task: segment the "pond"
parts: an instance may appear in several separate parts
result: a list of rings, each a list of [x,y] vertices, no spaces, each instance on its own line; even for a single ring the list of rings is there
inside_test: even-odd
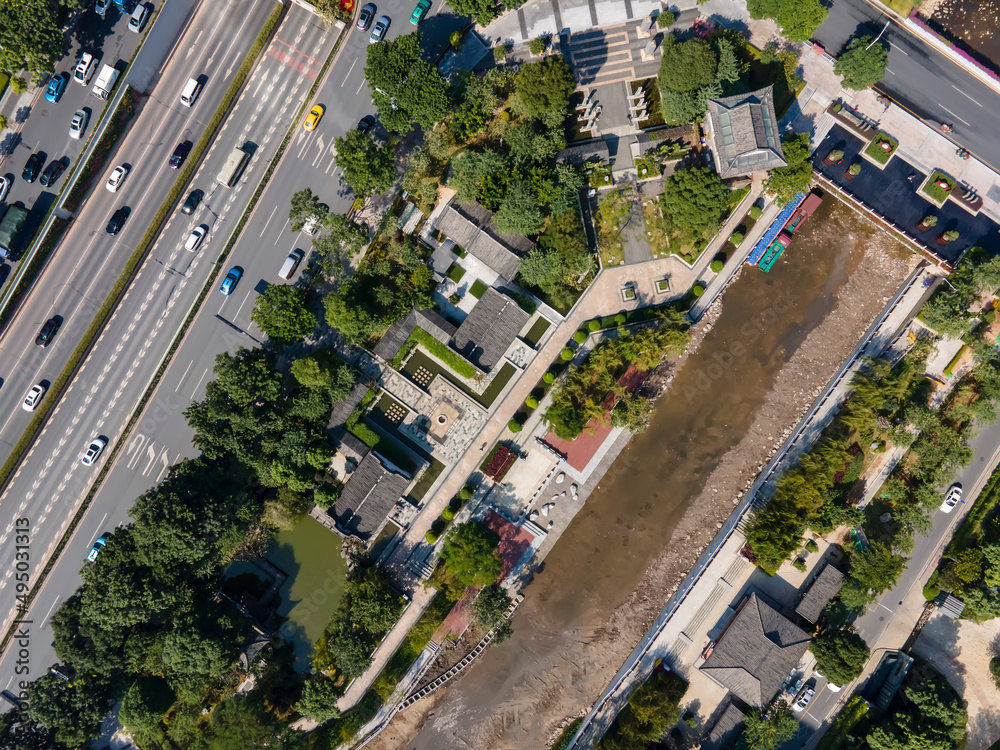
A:
[[[338,606],[344,590],[348,571],[345,560],[340,555],[341,539],[311,517],[307,516],[292,529],[280,531],[270,544],[265,557],[288,576],[276,598],[277,614],[281,625],[279,632],[283,639],[293,644],[297,671],[307,671],[314,642],[319,638]]]

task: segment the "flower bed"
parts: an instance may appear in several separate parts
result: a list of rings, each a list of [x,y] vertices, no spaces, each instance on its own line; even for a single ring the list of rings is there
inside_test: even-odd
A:
[[[603,162],[589,162],[584,166],[590,171],[589,178],[590,187],[594,188],[598,188],[612,185],[611,170],[610,165]]]
[[[954,191],[957,185],[956,181],[939,171],[934,171],[922,187],[922,192],[928,196],[935,202],[942,205]],[[949,186],[947,189],[938,184],[945,183]]]
[[[497,444],[484,461],[480,468],[486,476],[490,477],[497,482],[501,481],[517,459],[517,454],[505,445]]]
[[[864,153],[874,161],[884,166],[894,154],[898,146],[898,141],[884,134],[878,134],[869,144]]]

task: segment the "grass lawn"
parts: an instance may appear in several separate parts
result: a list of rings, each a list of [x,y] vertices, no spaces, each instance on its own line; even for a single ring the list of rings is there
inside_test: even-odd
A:
[[[432,459],[431,464],[424,471],[413,486],[406,498],[412,504],[418,506],[430,488],[443,471],[446,466],[436,459]]]
[[[523,338],[533,347],[537,346],[542,337],[550,326],[550,322],[545,317],[539,317],[532,326]]]
[[[481,299],[488,287],[482,280],[476,279],[470,288],[469,292],[475,299]]]
[[[884,134],[878,134],[871,142],[865,150],[865,154],[880,164],[886,164],[893,154],[898,146],[898,141]],[[888,151],[879,144],[887,143],[891,147]]]
[[[457,283],[463,278],[467,270],[457,263],[453,263],[447,273],[447,277],[451,280]]]
[[[929,196],[935,201],[942,204],[954,191],[957,185],[956,181],[939,171],[935,171],[928,180],[922,189],[925,194]],[[936,183],[939,179],[950,185],[950,190],[946,190],[940,187]]]
[[[598,224],[597,230],[598,238],[598,244],[602,265],[606,267],[619,265],[624,259],[621,231],[624,227],[631,212],[631,204],[624,196],[621,190],[611,190],[601,198],[597,214]]]
[[[503,388],[515,374],[517,368],[508,362],[504,364],[493,380],[481,395],[477,394],[461,382],[449,377],[450,371],[442,367],[418,349],[412,355],[400,371],[424,389],[435,374],[440,374],[469,396],[487,408],[491,405]],[[421,368],[427,372],[419,373]]]
[[[897,12],[904,17],[908,17],[914,8],[914,4],[913,0],[881,0],[882,4]]]

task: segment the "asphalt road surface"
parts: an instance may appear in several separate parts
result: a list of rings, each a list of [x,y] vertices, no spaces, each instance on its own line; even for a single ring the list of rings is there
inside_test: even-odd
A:
[[[854,624],[857,631],[873,649],[885,631],[891,626],[896,610],[913,590],[920,590],[935,567],[941,551],[989,478],[1000,459],[1000,424],[995,423],[982,428],[970,444],[974,454],[968,466],[958,473],[954,479],[964,487],[964,499],[951,513],[935,512],[931,519],[932,526],[927,536],[918,536],[906,567],[895,587],[881,596]],[[802,720],[811,731],[802,734],[803,741],[822,724],[831,720],[830,714],[841,695],[830,690],[826,678],[817,675],[816,696]],[[942,488],[942,502],[947,488]]]
[[[945,122],[954,128],[950,137],[996,169],[1000,164],[1000,141],[995,136],[994,124],[1000,116],[1000,95],[948,58],[902,27],[865,0],[838,0],[831,5],[828,18],[813,36],[833,56],[839,55],[847,41],[858,32],[875,36],[890,22],[881,38],[890,45],[887,72],[877,88],[921,118],[936,127]]]
[[[37,225],[45,217],[87,141],[87,138],[100,117],[106,103],[91,94],[100,66],[108,64],[121,69],[130,61],[143,35],[126,30],[129,18],[112,5],[103,20],[91,10],[84,12],[71,37],[66,55],[55,67],[55,74],[66,74],[70,79],[57,103],[45,100],[46,85],[38,86],[31,105],[16,109],[9,118],[11,124],[18,123],[19,133],[6,136],[0,151],[0,174],[14,178],[14,183],[5,201],[8,205],[20,200],[30,211],[29,225]],[[30,184],[21,180],[21,172],[30,155],[38,150],[45,153],[45,165],[60,159],[67,168],[53,185],[44,188],[38,180]],[[90,52],[99,62],[88,85],[81,85],[71,78],[83,52]],[[90,121],[84,139],[78,140],[69,138],[69,123],[75,111],[82,108],[90,114]],[[145,3],[151,11],[166,0]],[[31,233],[24,231],[23,240]],[[162,27],[158,26],[157,32],[162,34]]]
[[[129,520],[128,511],[137,497],[163,478],[171,465],[196,453],[182,412],[192,401],[203,397],[217,353],[258,344],[261,334],[249,321],[255,299],[270,283],[282,283],[276,272],[291,249],[310,250],[310,237],[287,228],[291,194],[309,185],[336,211],[345,212],[353,200],[336,165],[332,139],[357,125],[362,116],[375,113],[363,74],[369,34],[351,28],[314,100],[327,108],[316,130],[306,133],[297,122],[295,133],[223,269],[239,266],[245,272],[233,295],[225,298],[213,287],[162,378],[154,394],[67,547],[26,615],[33,623],[31,677],[43,673],[55,660],[48,620],[61,601],[70,596],[80,583],[79,571],[95,537]],[[240,183],[259,180],[253,168],[266,166],[308,90],[255,75],[247,87],[247,99],[236,108],[234,119],[250,115],[249,108],[277,107],[276,96],[285,104],[277,118],[251,113],[258,126],[275,135],[268,155],[254,158]],[[109,412],[124,427],[123,413],[139,399],[146,379],[141,374],[120,384],[117,376],[105,383],[87,380],[86,389],[74,386],[60,410],[70,411],[80,399],[105,402],[126,391]],[[110,330],[98,345],[83,375],[107,361],[104,371],[118,373],[132,366],[152,374],[180,321],[179,304],[170,312],[168,330],[130,365],[107,360],[115,337]],[[284,51],[286,70],[309,60],[318,72],[335,39],[334,33],[303,39],[301,31],[282,26],[271,49]],[[449,33],[468,24],[438,1],[421,27],[425,49],[431,59],[446,48]],[[47,484],[81,475],[78,457],[92,434],[111,432],[104,424],[89,431],[76,429],[77,442],[67,448]],[[181,272],[192,278],[194,270],[177,264],[188,259],[175,252],[169,260],[156,252],[136,284],[155,272],[158,284],[169,285]],[[217,168],[203,169],[192,183],[197,188],[209,183],[203,209],[182,226],[203,223],[220,209],[216,202],[226,189],[210,187]],[[387,13],[394,19],[387,38],[411,32],[409,2],[379,5],[378,14]],[[116,316],[119,330],[147,301],[130,294]],[[233,134],[237,122],[228,123],[210,159],[246,138]],[[14,656],[8,652],[0,662],[0,689],[13,681]],[[65,488],[66,502],[77,502],[88,489],[83,483]],[[150,309],[161,310],[174,301],[161,290]],[[233,227],[240,213],[228,211],[219,219]],[[314,16],[308,24],[310,36],[322,25]],[[0,612],[4,612],[6,590],[0,587]],[[265,67],[282,56],[267,54]],[[305,13],[292,5],[292,14]],[[33,456],[34,465],[45,462]],[[140,328],[149,324],[140,317]],[[244,192],[242,206],[250,198]]]
[[[86,468],[78,460],[90,439],[101,434],[114,448],[134,407],[169,348],[172,339],[216,265],[216,259],[319,72],[335,41],[319,18],[293,4],[191,184],[207,195],[192,217],[175,213],[168,221],[141,271],[0,501],[1,517],[13,524],[16,517],[28,518],[31,526],[31,569],[36,573],[80,501],[85,497],[100,466]],[[191,112],[206,119],[215,108],[208,96],[215,83],[224,91],[223,71],[239,65],[274,5],[246,0],[234,0],[221,4],[204,4],[179,48],[186,51],[202,32],[201,45],[217,28],[225,40],[209,45],[220,71],[206,66],[196,45],[189,55],[175,54],[169,66],[177,66],[176,75],[163,75],[164,93],[154,97],[162,109],[147,126],[134,126],[121,155],[151,153],[149,165],[135,157],[129,181],[134,190],[169,189],[172,175],[165,162],[180,133],[157,133],[179,126],[168,116],[190,71],[208,71],[209,84]],[[79,585],[78,571],[94,538],[124,518],[108,518],[122,498],[114,498],[112,505],[92,508],[50,577],[44,594],[26,616],[42,628],[55,604]],[[231,189],[216,183],[216,176],[236,145],[254,153],[237,184]],[[0,545],[0,564],[6,577],[0,580],[0,613],[9,620],[14,610],[14,590],[6,570],[13,570],[13,545]],[[34,635],[30,676],[41,674],[52,661],[49,636]],[[194,226],[205,225],[210,232],[197,252],[189,253],[182,246]],[[0,684],[8,684],[15,673],[9,659],[0,662]],[[94,199],[121,201],[100,187]],[[138,239],[149,217],[132,224]],[[95,266],[85,275],[89,278],[102,275]],[[158,208],[162,193],[149,213]],[[180,123],[182,133],[191,124]]]

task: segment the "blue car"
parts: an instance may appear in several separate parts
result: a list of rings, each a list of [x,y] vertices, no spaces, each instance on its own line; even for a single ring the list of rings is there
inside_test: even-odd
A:
[[[108,539],[108,535],[101,535],[95,542],[87,557],[87,560],[92,563],[96,561],[101,551],[106,545]]]
[[[50,81],[47,87],[45,95],[45,99],[52,103],[58,102],[66,86],[68,79],[68,74],[62,73],[54,76]]]
[[[222,283],[220,289],[221,294],[227,296],[231,295],[238,283],[242,275],[242,269],[238,267],[230,269]]]

